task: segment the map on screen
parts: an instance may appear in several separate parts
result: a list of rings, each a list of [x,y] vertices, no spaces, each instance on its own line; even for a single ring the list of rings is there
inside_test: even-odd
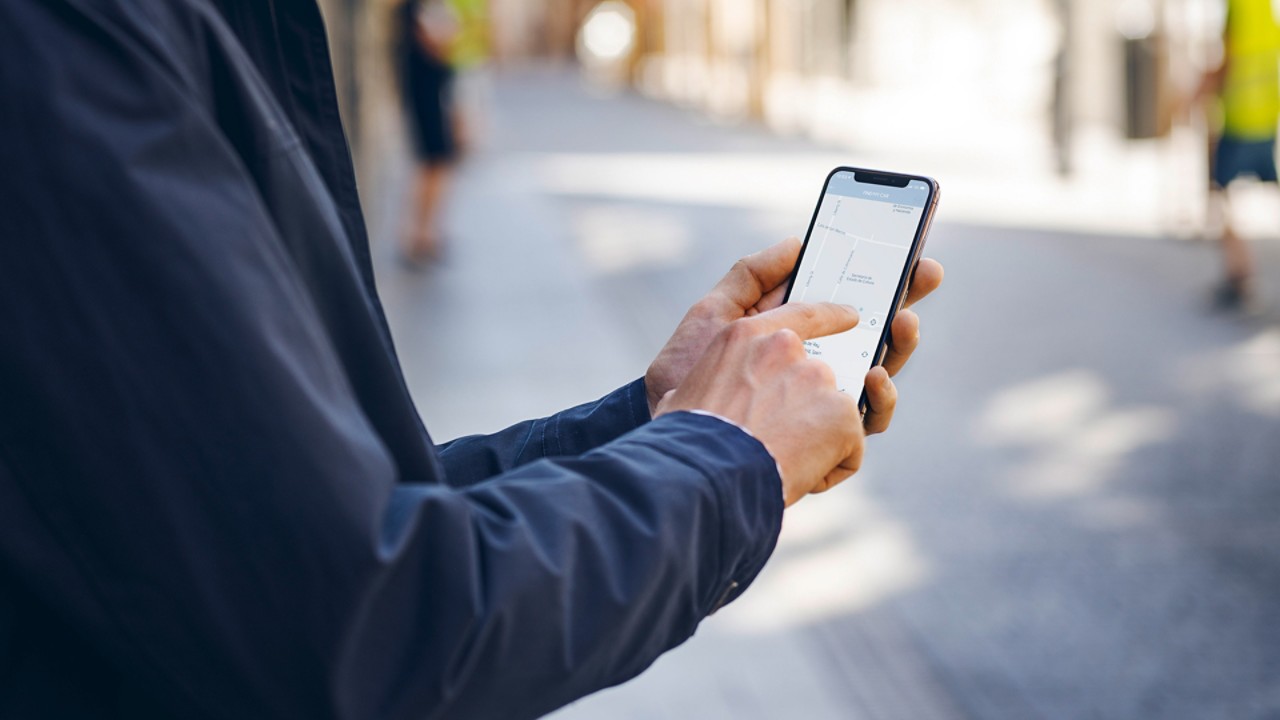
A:
[[[929,198],[929,185],[916,179],[903,188],[856,182],[852,172],[836,172],[827,185],[803,253],[789,302],[834,302],[856,307],[861,317],[857,327],[845,333],[807,341],[805,345],[808,354],[827,363],[834,370],[840,390],[860,397],[866,373],[872,366],[899,283],[911,255],[911,248]]]

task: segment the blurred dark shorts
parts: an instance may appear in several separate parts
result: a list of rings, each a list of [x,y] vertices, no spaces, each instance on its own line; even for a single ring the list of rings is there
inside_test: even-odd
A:
[[[1244,176],[1253,176],[1264,182],[1277,183],[1277,168],[1275,158],[1275,138],[1260,140],[1246,140],[1223,135],[1219,140],[1214,151],[1211,173],[1211,178],[1215,186],[1224,188],[1235,179]]]

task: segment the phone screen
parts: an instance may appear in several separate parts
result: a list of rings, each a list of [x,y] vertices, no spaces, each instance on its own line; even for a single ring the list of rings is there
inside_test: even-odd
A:
[[[808,354],[827,363],[834,371],[839,389],[862,400],[865,375],[882,357],[888,326],[905,290],[907,272],[918,253],[934,201],[936,184],[924,178],[851,169],[838,169],[829,175],[806,238],[786,301],[807,302],[833,302],[856,307],[861,317],[858,325],[848,332],[804,342]]]

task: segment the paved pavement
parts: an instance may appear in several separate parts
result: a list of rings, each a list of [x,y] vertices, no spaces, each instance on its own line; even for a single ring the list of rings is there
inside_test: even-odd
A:
[[[893,432],[871,440],[864,472],[832,493],[804,502],[787,516],[780,550],[750,592],[637,680],[570,706],[557,718],[1280,718],[1280,311],[1280,244],[1260,242],[1270,307],[1249,320],[1212,315],[1202,305],[1217,264],[1211,246],[1153,238],[987,226],[973,208],[959,208],[949,223],[947,195],[929,248],[949,269],[943,292],[922,306],[926,342],[899,382],[903,397]],[[748,128],[717,126],[676,108],[631,97],[595,97],[562,72],[530,72],[498,79],[490,141],[461,171],[448,223],[451,243],[447,263],[424,273],[407,272],[395,262],[394,239],[404,163],[381,164],[366,187],[382,291],[412,389],[429,426],[440,439],[485,430],[592,398],[639,375],[685,309],[737,256],[804,229],[824,171],[838,162],[893,162],[870,151],[838,151]],[[965,185],[964,175],[941,176],[944,186]],[[927,157],[910,166],[928,172]]]

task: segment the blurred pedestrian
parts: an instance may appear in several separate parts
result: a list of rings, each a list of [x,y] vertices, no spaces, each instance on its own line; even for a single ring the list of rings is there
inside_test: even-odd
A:
[[[475,151],[478,145],[482,144],[488,127],[491,90],[491,81],[488,67],[491,50],[491,30],[488,0],[448,0],[456,19],[457,31],[454,40],[450,44],[449,61],[455,73],[453,97],[453,109],[455,141],[460,154],[464,155]]]
[[[416,164],[406,228],[402,238],[403,258],[410,264],[417,265],[439,259],[442,253],[441,218],[444,198],[458,151],[453,95],[454,71],[449,59],[451,44],[457,33],[457,22],[450,7],[442,0],[405,0],[398,10],[398,21],[402,93]]]
[[[1214,306],[1224,309],[1239,309],[1248,305],[1253,295],[1254,268],[1249,246],[1234,228],[1226,188],[1236,179],[1243,176],[1253,176],[1265,183],[1277,183],[1275,153],[1277,122],[1280,116],[1280,31],[1273,15],[1272,0],[1228,0],[1223,37],[1223,57],[1219,66],[1206,73],[1196,94],[1197,99],[1218,98],[1217,128],[1212,146],[1210,167],[1209,218],[1218,218],[1225,275],[1213,293]]]

